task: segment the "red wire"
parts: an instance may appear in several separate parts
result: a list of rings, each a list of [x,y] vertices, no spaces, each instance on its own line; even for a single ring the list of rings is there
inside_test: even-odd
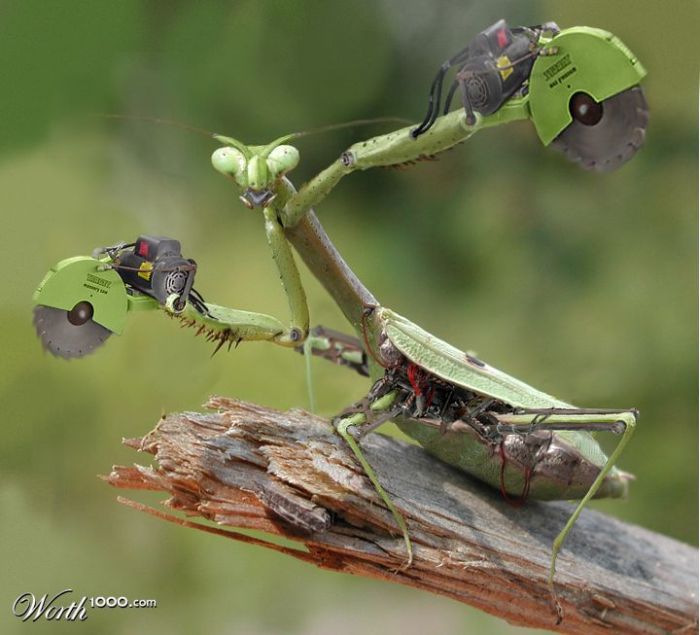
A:
[[[422,395],[422,390],[420,386],[420,380],[418,376],[420,371],[419,367],[415,363],[410,363],[408,367],[407,372],[408,379],[413,389],[414,393],[418,396]]]

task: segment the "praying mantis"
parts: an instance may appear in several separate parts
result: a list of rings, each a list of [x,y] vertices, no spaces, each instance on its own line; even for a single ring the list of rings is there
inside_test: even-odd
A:
[[[630,476],[613,467],[635,429],[638,414],[635,409],[611,410],[577,408],[537,390],[436,338],[405,318],[381,305],[352,273],[328,239],[313,211],[309,211],[285,231],[280,221],[288,204],[299,210],[295,197],[309,195],[303,189],[297,194],[288,180],[280,177],[278,156],[287,158],[280,172],[288,172],[298,163],[298,152],[284,144],[290,137],[281,138],[266,146],[250,147],[233,138],[216,135],[218,141],[229,144],[215,151],[211,160],[216,169],[234,180],[247,207],[262,206],[268,239],[290,307],[290,325],[266,334],[271,341],[286,346],[305,340],[305,352],[323,355],[328,350],[348,364],[360,365],[362,352],[375,382],[364,401],[353,407],[354,413],[336,417],[335,427],[351,448],[402,531],[410,565],[412,549],[406,523],[362,453],[357,439],[386,421],[394,419],[402,430],[439,458],[499,488],[504,496],[581,500],[553,544],[549,580],[552,587],[557,555],[563,542],[588,501],[595,496],[624,497]],[[301,335],[308,327],[308,313],[289,243],[293,245],[356,327],[361,344],[345,344],[320,332],[312,338]],[[207,326],[220,346],[226,341],[237,343],[250,337],[246,330],[229,323],[222,329],[210,321]],[[589,432],[603,430],[623,435],[610,457],[606,457]],[[180,318],[195,327],[201,321],[191,313]],[[265,168],[260,169],[260,160],[270,158]]]
[[[196,263],[180,258],[178,241],[142,238],[133,245],[121,244],[57,264],[36,291],[35,325],[47,349],[65,357],[81,356],[103,342],[111,332],[122,332],[128,311],[159,308],[217,343],[217,349],[246,341],[267,341],[306,352],[307,362],[314,354],[352,367],[375,380],[366,397],[334,420],[335,428],[349,446],[401,530],[407,553],[405,566],[411,566],[412,546],[406,522],[363,454],[359,439],[389,419],[436,457],[499,489],[504,497],[580,500],[552,545],[548,582],[552,593],[557,554],[584,507],[594,497],[624,497],[630,476],[614,466],[635,430],[638,414],[635,409],[596,409],[576,407],[540,391],[441,340],[380,303],[343,260],[313,211],[347,174],[379,166],[397,165],[436,155],[464,141],[480,130],[518,120],[531,119],[545,145],[580,126],[597,126],[604,111],[633,105],[642,120],[628,145],[641,146],[646,118],[645,103],[637,84],[645,72],[624,45],[608,33],[582,27],[561,31],[550,26],[525,35],[531,40],[528,81],[503,97],[496,108],[483,114],[467,83],[479,73],[462,69],[458,77],[464,108],[436,117],[433,90],[428,118],[419,128],[409,126],[352,145],[335,161],[297,191],[287,176],[300,162],[300,153],[291,143],[299,134],[284,135],[265,145],[248,145],[230,136],[212,135],[221,145],[211,156],[213,167],[233,182],[245,207],[261,213],[265,232],[290,310],[287,323],[268,315],[206,303],[192,288]],[[322,284],[356,332],[356,338],[344,337],[322,329],[309,330],[309,310],[292,247]],[[572,55],[583,70],[586,45],[593,51],[603,43],[606,68],[616,79],[599,80],[590,69],[571,79]],[[622,436],[608,458],[590,433],[605,430]],[[494,61],[495,74],[505,79],[521,60]],[[513,34],[500,21],[485,33],[499,42]],[[601,169],[613,169],[632,154],[607,157]],[[474,49],[469,48],[446,64],[468,62]],[[564,109],[552,106],[559,91],[566,91]],[[87,327],[95,329],[89,346],[80,343]],[[56,328],[55,310],[68,317]],[[586,98],[576,81],[585,83]],[[596,152],[602,141],[593,139]]]

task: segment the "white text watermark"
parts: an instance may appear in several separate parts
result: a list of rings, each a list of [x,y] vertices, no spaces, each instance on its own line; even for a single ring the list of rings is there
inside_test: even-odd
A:
[[[125,596],[83,596],[68,603],[73,590],[68,588],[53,595],[45,594],[39,598],[30,592],[23,593],[16,598],[12,605],[13,614],[22,621],[31,621],[36,622],[41,619],[49,621],[85,621],[88,617],[88,612],[92,609],[117,608],[154,608],[158,605],[155,599],[130,599]]]

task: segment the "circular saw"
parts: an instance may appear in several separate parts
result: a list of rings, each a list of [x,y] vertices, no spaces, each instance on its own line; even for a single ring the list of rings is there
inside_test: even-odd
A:
[[[207,308],[193,287],[196,262],[182,258],[179,241],[163,237],[141,236],[134,244],[120,243],[112,247],[97,249],[92,256],[79,256],[63,260],[50,270],[34,294],[35,303],[33,322],[44,349],[56,356],[68,359],[82,357],[96,350],[114,333],[119,334],[123,331],[128,311],[157,308],[167,305],[169,311],[176,314],[184,309],[188,299],[204,314]]]
[[[410,133],[415,138],[425,133],[433,126],[439,114],[443,82],[450,67],[459,68],[444,103],[443,114],[448,113],[455,94],[460,93],[467,125],[475,125],[477,112],[482,117],[494,116],[510,99],[525,104],[540,139],[544,145],[551,145],[586,169],[609,171],[621,166],[635,154],[643,144],[648,120],[648,107],[639,83],[647,73],[635,56],[617,37],[606,31],[588,27],[575,27],[562,30],[553,22],[531,27],[510,27],[505,20],[500,20],[473,37],[469,45],[442,65],[431,86],[428,111],[422,123]]]
[[[608,32],[588,27],[576,27],[560,31],[546,45],[552,54],[540,56],[533,66],[529,81],[529,101],[532,119],[541,141],[563,152],[566,157],[584,168],[605,172],[618,168],[635,155],[644,143],[648,119],[648,105],[639,83],[646,73],[640,62],[618,38]]]

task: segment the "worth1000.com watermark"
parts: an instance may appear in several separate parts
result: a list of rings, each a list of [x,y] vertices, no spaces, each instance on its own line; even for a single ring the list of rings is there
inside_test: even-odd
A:
[[[84,596],[67,604],[68,596],[74,592],[69,588],[50,596],[46,594],[38,598],[33,593],[27,592],[19,595],[12,604],[12,612],[19,620],[36,622],[42,618],[49,621],[85,621],[88,617],[88,611],[92,609],[117,608],[154,608],[158,605],[155,599],[130,599],[125,596]]]

